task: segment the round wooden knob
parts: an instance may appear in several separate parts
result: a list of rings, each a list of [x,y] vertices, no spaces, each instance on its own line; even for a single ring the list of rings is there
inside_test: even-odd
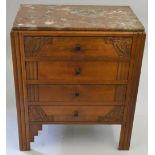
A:
[[[81,74],[81,70],[82,69],[78,68],[76,69],[75,70],[75,75],[80,75]]]
[[[78,117],[79,116],[79,112],[78,111],[74,111],[74,117]]]
[[[80,45],[76,45],[74,49],[76,51],[74,52],[78,52],[82,50],[81,49]]]
[[[81,95],[80,94],[79,92],[75,92],[75,96],[77,97]]]

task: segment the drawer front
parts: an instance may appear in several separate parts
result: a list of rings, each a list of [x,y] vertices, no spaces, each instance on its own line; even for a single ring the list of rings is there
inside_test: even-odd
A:
[[[26,62],[26,79],[29,80],[35,80],[55,82],[61,83],[59,82],[68,83],[93,83],[97,82],[98,83],[102,83],[107,80],[127,80],[128,76],[128,73],[129,63],[125,62],[114,62],[104,61],[106,62],[100,61],[51,61],[47,61],[29,62],[30,61]]]
[[[130,57],[130,54],[132,42],[132,38],[130,37],[59,37],[41,36],[37,37],[33,36],[25,36],[24,39],[25,57],[50,57],[58,59],[63,59],[67,58],[71,59],[71,58],[75,59],[82,58],[108,57],[117,58],[121,57],[128,58]]]
[[[121,123],[122,121],[124,108],[120,106],[77,106],[30,106],[29,109],[29,118],[31,122],[42,122],[46,123],[51,122],[75,122],[73,123],[80,122],[87,122],[92,123],[90,122],[101,123]]]
[[[45,85],[41,84],[43,85],[28,85],[27,90],[27,98],[30,105],[122,105],[124,101],[126,92],[126,85]]]

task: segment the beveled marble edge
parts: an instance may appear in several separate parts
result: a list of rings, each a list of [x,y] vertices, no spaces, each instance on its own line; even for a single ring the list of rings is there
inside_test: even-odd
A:
[[[64,28],[48,27],[37,27],[33,28],[32,26],[32,28],[28,27],[12,27],[12,30],[15,31],[100,31],[105,32],[107,31],[111,32],[109,31],[116,32],[145,32],[145,29],[106,29],[104,28],[105,29],[99,28],[68,28],[70,27],[66,28],[68,27]]]

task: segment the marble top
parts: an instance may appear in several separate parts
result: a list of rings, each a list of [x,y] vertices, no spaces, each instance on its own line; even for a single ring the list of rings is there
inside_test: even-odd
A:
[[[113,31],[144,31],[144,27],[133,12],[129,6],[90,6],[82,5],[84,6],[76,5],[73,6],[69,5],[34,5],[24,4],[26,5],[21,5],[16,17],[13,27],[14,30],[90,30]]]

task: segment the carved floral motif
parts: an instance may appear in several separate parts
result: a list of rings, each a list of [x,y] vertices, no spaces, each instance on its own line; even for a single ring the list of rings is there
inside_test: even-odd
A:
[[[130,55],[131,48],[132,42],[132,38],[126,37],[127,38],[120,37],[122,38],[114,37],[105,37],[104,40],[106,44],[112,44],[114,47],[118,55],[121,56],[129,57]]]
[[[30,120],[30,121],[34,122],[32,121],[44,122],[53,121],[54,120],[54,116],[50,115],[46,115],[46,114],[43,109],[39,106],[34,107],[36,108],[32,107],[29,108],[29,113],[32,117],[31,116],[32,120]]]
[[[41,48],[45,47],[43,46],[49,44],[53,42],[53,38],[51,37],[26,37],[24,38],[25,42],[25,46],[24,44],[25,52],[26,56],[37,56]]]
[[[123,117],[123,110],[124,112],[123,108],[117,107],[115,108],[113,108],[110,112],[103,116],[99,116],[98,119],[99,122],[121,122]]]

